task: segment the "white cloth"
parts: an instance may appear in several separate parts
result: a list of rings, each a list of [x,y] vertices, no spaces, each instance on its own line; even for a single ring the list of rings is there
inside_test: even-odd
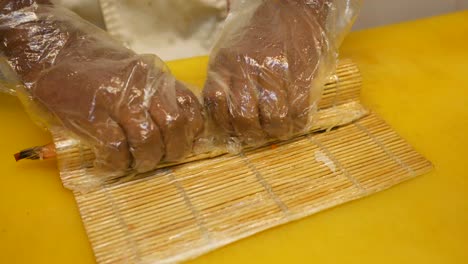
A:
[[[64,6],[78,14],[85,19],[102,28],[106,27],[105,26],[98,0],[52,0],[54,3],[63,5]]]
[[[109,32],[121,40],[138,53],[149,53],[156,54],[164,60],[171,60],[209,54],[212,44],[225,19],[229,5],[228,0],[99,0],[55,0],[73,10],[86,19],[100,26],[104,25],[102,13]],[[100,3],[103,10],[101,15]]]

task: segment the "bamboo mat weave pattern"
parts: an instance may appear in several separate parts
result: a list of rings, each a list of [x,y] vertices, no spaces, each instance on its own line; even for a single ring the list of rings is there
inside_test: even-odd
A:
[[[348,59],[340,63],[336,73],[325,86],[316,121],[318,125],[314,131],[323,131],[300,136],[286,142],[276,142],[258,149],[248,150],[236,155],[216,152],[210,156],[194,156],[188,163],[162,168],[154,172],[138,175],[129,181],[113,181],[102,183],[94,189],[84,192],[74,188],[77,182],[85,182],[93,176],[92,162],[94,158],[92,151],[64,134],[58,132],[54,135],[61,177],[65,186],[73,190],[86,230],[98,263],[168,263],[184,261],[272,227],[302,218],[328,208],[375,193],[432,170],[432,164],[418,153],[381,119],[373,113],[369,114],[359,103],[361,80],[357,67]]]
[[[266,229],[298,219],[336,205],[372,194],[429,171],[432,167],[430,162],[416,152],[382,120],[373,114],[351,124],[325,133],[300,137],[280,144],[242,153],[236,156],[227,155],[164,169],[150,175],[127,183],[105,186],[101,189],[86,194],[76,193],[76,197],[85,226],[99,263],[139,263],[180,261],[191,258]]]

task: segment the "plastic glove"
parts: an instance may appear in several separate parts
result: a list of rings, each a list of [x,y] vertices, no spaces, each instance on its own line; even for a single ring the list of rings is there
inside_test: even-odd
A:
[[[37,108],[53,114],[53,120],[48,119],[42,112],[41,117],[49,126],[62,125],[94,147],[96,154],[98,167],[122,172],[131,166],[140,173],[154,169],[160,161],[176,161],[181,159],[191,150],[194,139],[202,131],[204,123],[199,102],[193,93],[173,77],[162,62],[154,55],[138,55],[121,45],[104,32],[66,9],[52,5],[48,0],[11,0],[0,2],[0,49],[24,86],[18,93],[38,107],[32,109],[37,115]]]
[[[247,1],[237,0],[233,9],[227,19],[224,31],[217,43],[210,59],[208,77],[203,94],[205,106],[210,116],[218,126],[229,135],[241,138],[244,143],[255,145],[267,138],[276,138],[285,139],[308,128],[322,92],[321,88],[334,69],[337,58],[337,50],[344,33],[351,25],[355,17],[360,1],[354,0],[253,0]]]

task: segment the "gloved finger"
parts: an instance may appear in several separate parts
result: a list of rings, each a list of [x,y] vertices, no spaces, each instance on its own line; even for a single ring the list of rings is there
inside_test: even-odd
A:
[[[169,74],[165,74],[160,77],[158,81],[156,94],[153,96],[150,107],[150,112],[153,119],[160,128],[161,134],[165,149],[165,153],[164,160],[170,162],[177,161],[183,158],[186,152],[186,127],[188,124],[187,118],[182,111],[180,111],[178,106],[175,88],[176,82],[173,76]]]
[[[193,143],[196,137],[203,131],[204,127],[204,118],[202,112],[202,108],[198,99],[195,95],[180,82],[176,81],[176,90],[177,102],[180,110],[185,116],[187,121],[185,127],[185,139],[186,146],[185,151],[189,153],[192,149]]]
[[[321,84],[315,82],[316,78],[319,74],[323,58],[322,55],[326,50],[327,44],[319,24],[313,19],[298,18],[296,21],[289,21],[289,26],[299,28],[298,23],[306,23],[307,27],[302,27],[302,30],[295,31],[291,37],[302,44],[303,48],[299,50],[295,47],[293,43],[285,47],[287,54],[288,61],[292,61],[289,68],[290,82],[288,85],[288,104],[290,108],[289,114],[293,123],[293,128],[294,132],[303,131],[308,123],[311,114],[315,109],[321,94]]]
[[[292,121],[292,127],[293,133],[303,131],[307,124],[309,119],[309,114],[314,106],[310,99],[311,82],[303,82],[296,79],[289,87],[288,95],[289,115]]]
[[[132,158],[129,149],[128,143],[125,134],[117,122],[110,118],[107,114],[97,112],[95,113],[96,119],[91,122],[89,120],[79,119],[62,118],[66,127],[86,141],[93,147],[96,158],[94,165],[98,168],[114,172],[117,174],[121,174],[129,169]]]
[[[228,104],[231,121],[236,136],[240,137],[246,144],[258,144],[260,140],[265,138],[265,135],[260,124],[259,118],[258,99],[256,88],[256,75],[249,71],[250,65],[241,66],[239,65],[233,65],[233,69],[231,78],[231,88],[228,95]]]
[[[151,85],[148,85],[148,78],[159,73],[154,71],[151,64],[146,63],[143,59],[138,59],[131,63],[125,68],[123,76],[129,76],[125,80],[125,85],[114,107],[115,119],[122,127],[126,135],[133,161],[132,167],[138,172],[146,172],[155,169],[163,156],[164,152],[162,139],[159,127],[154,122],[148,110],[147,111],[150,98],[149,96],[155,88]]]
[[[133,157],[133,162],[132,167],[138,172],[143,173],[155,169],[163,156],[164,152],[160,131],[157,125],[153,121],[149,113],[144,108],[138,107],[123,107],[120,111],[118,118],[119,118],[118,122],[122,127],[127,137],[130,151]]]
[[[287,69],[287,65],[282,66],[278,66],[271,68],[263,68],[259,74],[258,79],[258,102],[261,124],[264,130],[270,137],[284,139],[291,135],[291,120],[288,114],[289,109],[288,104],[287,92],[285,86],[286,73]]]
[[[227,58],[221,51],[215,59],[215,62],[210,66],[210,70],[208,74],[208,78],[203,89],[203,99],[205,108],[209,117],[222,129],[227,133],[230,134],[234,133],[230,118],[228,104],[228,98],[227,98],[231,80],[228,68],[226,68]]]

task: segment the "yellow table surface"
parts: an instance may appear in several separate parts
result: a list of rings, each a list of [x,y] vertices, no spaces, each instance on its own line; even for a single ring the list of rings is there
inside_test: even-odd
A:
[[[193,263],[429,263],[468,263],[468,115],[468,11],[444,16],[352,33],[343,44],[342,57],[350,57],[360,65],[364,79],[362,99],[365,104],[382,116],[419,151],[435,164],[433,172],[383,192],[253,236],[196,259]],[[93,253],[87,238],[72,194],[62,187],[54,161],[15,163],[12,154],[19,149],[49,142],[50,136],[36,127],[27,117],[16,98],[0,94],[0,119],[3,125],[0,131],[0,263],[94,263]],[[177,76],[192,83],[201,84],[207,60],[202,59],[171,63],[171,67]]]

